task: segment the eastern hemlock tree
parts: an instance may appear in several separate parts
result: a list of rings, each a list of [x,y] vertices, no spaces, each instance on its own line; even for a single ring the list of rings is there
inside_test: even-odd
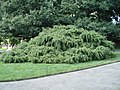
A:
[[[28,43],[26,42],[21,43],[15,48],[11,51],[4,53],[3,53],[1,61],[7,63],[21,63],[25,62],[42,63],[68,63],[70,64],[75,63],[86,62],[94,60],[105,60],[103,59],[114,57],[114,55],[112,51],[114,48],[114,43],[111,43],[113,42],[107,40],[106,37],[103,36],[99,34],[94,31],[88,31],[83,29],[79,29],[74,26],[70,25],[72,26],[55,26],[52,28],[48,28],[44,30],[36,37],[30,40]]]

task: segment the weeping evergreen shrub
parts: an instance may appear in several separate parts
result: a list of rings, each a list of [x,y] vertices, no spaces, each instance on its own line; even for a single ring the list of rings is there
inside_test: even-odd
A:
[[[6,63],[19,63],[28,62],[28,58],[27,54],[25,54],[24,50],[20,49],[16,50],[9,51],[7,52],[2,54],[1,60]]]
[[[2,56],[1,61],[7,63],[20,63],[24,62],[43,63],[71,63],[69,64],[76,63],[85,62],[95,60],[102,60],[108,58],[114,57],[114,55],[112,51],[114,48],[114,43],[110,41],[107,40],[106,37],[101,35],[94,31],[88,31],[83,29],[79,29],[72,25],[67,25],[69,26],[55,26],[52,28],[47,28],[42,31],[38,36],[32,39],[28,42],[24,42],[20,43],[17,47],[12,50],[12,51],[4,53]]]

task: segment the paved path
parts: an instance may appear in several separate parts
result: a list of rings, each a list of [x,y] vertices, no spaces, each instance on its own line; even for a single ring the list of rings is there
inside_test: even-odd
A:
[[[99,67],[85,70],[64,74],[52,76],[42,78],[27,80],[22,81],[8,82],[9,83],[5,82],[0,83],[0,90],[120,90],[120,62],[118,63],[116,63]]]

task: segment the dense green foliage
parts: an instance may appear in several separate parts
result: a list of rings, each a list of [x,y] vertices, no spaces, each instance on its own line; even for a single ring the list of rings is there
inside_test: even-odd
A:
[[[28,42],[24,42],[20,44],[15,48],[11,51],[7,52],[2,55],[1,61],[7,63],[16,63],[25,62],[44,63],[77,63],[90,61],[95,60],[100,60],[112,57],[114,56],[112,52],[114,43],[111,43],[113,42],[107,40],[106,37],[103,36],[99,34],[94,31],[89,31],[82,29],[78,29],[74,26],[70,25],[68,26],[54,26],[53,28],[49,28],[45,29],[36,37],[32,39],[27,43]]]
[[[77,27],[81,28],[81,27],[85,29],[90,31],[93,30],[100,33],[105,36],[108,38],[106,39],[116,42],[120,41],[120,25],[114,25],[110,22],[106,22],[102,21],[100,22],[97,20],[92,19],[94,18],[89,18],[85,17],[87,18],[79,19],[77,20],[75,24]]]
[[[120,39],[120,37],[119,26],[115,26],[111,24],[107,24],[113,14],[113,10],[116,11],[116,14],[119,14],[120,6],[120,0],[1,0],[0,3],[0,35],[2,35],[4,37],[12,37],[10,36],[16,37],[19,39],[28,39],[32,38],[36,36],[42,31],[42,27],[51,27],[54,25],[59,25],[57,24],[66,25],[76,24],[82,27],[88,27],[87,29],[89,29],[91,23],[92,29],[92,30],[96,30],[96,28],[99,29],[100,32],[107,36],[108,39],[114,41],[119,41]],[[95,20],[91,21],[90,19],[89,24],[84,25],[82,22],[85,21],[82,19],[87,17],[88,18],[92,17]],[[102,27],[104,30],[104,32],[102,31],[101,30]],[[76,21],[80,20],[79,21],[79,22]],[[117,36],[116,34],[117,32]]]

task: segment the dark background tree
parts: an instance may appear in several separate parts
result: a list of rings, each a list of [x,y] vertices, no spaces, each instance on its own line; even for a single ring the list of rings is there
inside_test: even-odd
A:
[[[53,27],[53,25],[60,25],[58,24],[67,25],[74,24],[81,28],[81,27],[86,28],[86,26],[88,30],[94,30],[98,31],[104,35],[106,35],[108,39],[113,41],[118,42],[120,39],[119,25],[113,25],[109,22],[111,22],[111,16],[115,15],[115,13],[113,13],[113,9],[118,15],[120,12],[120,0],[1,0],[0,3],[0,32],[3,37],[15,37],[19,39],[28,39],[32,38],[36,36],[42,31],[42,27]],[[90,29],[90,25],[92,26]],[[117,32],[117,36],[116,34]]]

